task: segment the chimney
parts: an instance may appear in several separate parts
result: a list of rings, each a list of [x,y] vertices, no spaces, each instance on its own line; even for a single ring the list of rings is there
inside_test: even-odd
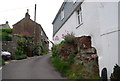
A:
[[[6,24],[8,24],[8,21],[6,21]]]
[[[35,3],[35,7],[34,18],[35,23],[36,21],[36,5]]]
[[[29,11],[29,9],[27,9],[27,11],[25,15],[25,18],[30,18]]]

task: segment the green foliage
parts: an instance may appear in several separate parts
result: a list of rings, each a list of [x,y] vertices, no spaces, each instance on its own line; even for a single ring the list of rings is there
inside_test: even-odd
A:
[[[26,46],[26,41],[23,39],[19,39],[17,42],[18,46],[15,51],[15,54],[19,56],[20,55],[24,55],[25,54]]]
[[[2,28],[4,29],[0,29],[1,30],[3,31],[1,32],[7,32],[5,33],[11,34],[12,33],[12,29],[6,28]]]
[[[45,51],[40,54],[42,55],[48,54],[48,51]]]
[[[17,56],[19,60],[19,58],[26,58],[24,56],[26,55],[31,56],[35,55],[33,53],[34,48],[35,50],[35,45],[33,39],[33,37],[31,36],[25,35],[21,35],[17,34],[15,35],[21,38],[17,41],[17,43],[18,45],[15,51],[15,56]]]
[[[76,51],[70,52],[69,51],[71,51],[70,47],[71,45],[69,44],[74,44],[73,46],[75,45],[76,47],[75,38],[73,34],[68,34],[65,39],[65,40],[60,43],[61,44],[55,45],[52,49],[52,59],[51,59],[53,64],[58,70],[59,71],[68,78],[71,79],[73,79],[73,81],[79,81],[81,79],[100,79],[99,74],[94,72],[96,71],[97,72],[96,61],[94,63],[94,61],[87,63],[85,63],[85,66],[82,61],[80,64],[75,64],[74,61],[75,63],[75,59],[77,48]],[[67,56],[62,54],[63,52],[61,51],[65,51],[64,53],[66,54],[66,53],[70,54]],[[66,50],[63,49],[67,46],[70,46],[68,47],[69,49],[70,50],[66,49]],[[94,68],[95,66],[95,70]],[[93,71],[94,69],[95,71]],[[66,51],[67,50],[67,53]],[[64,59],[65,58],[67,59]]]
[[[12,35],[5,32],[2,32],[2,41],[11,41],[12,39]]]
[[[70,55],[68,59],[67,60],[67,61],[70,65],[74,63],[74,58],[76,55],[77,54],[74,54]]]
[[[57,69],[58,71],[62,73],[62,74],[70,79],[74,79],[72,80],[75,81],[82,79],[100,79],[99,75],[95,74],[97,73],[94,74],[90,72],[87,70],[86,69],[83,65],[84,64],[80,64],[76,65],[74,63],[74,56],[76,55],[72,55],[72,57],[71,55],[69,59],[65,61],[61,60],[59,56],[52,57],[52,59],[51,59],[53,64]]]
[[[25,47],[26,41],[23,39],[19,39],[17,42],[18,45],[23,47],[24,45]]]
[[[15,59],[18,60],[26,59],[27,57],[27,55],[19,55],[21,56],[16,56]]]
[[[54,45],[54,47],[52,47],[52,55],[53,57],[58,56],[58,54],[64,44],[66,43],[64,39],[59,45]]]
[[[84,74],[84,70],[82,69],[84,69],[82,65],[80,64],[78,65],[71,65],[71,66],[70,70],[69,70],[67,75],[69,79],[83,79],[81,75],[83,72]]]
[[[120,66],[117,65],[117,63],[115,67],[114,65],[114,69],[113,73],[112,73],[110,78],[112,78],[110,79],[114,81],[114,79],[116,79],[120,80]]]
[[[17,47],[16,51],[15,49],[15,54],[17,55],[21,55],[25,54],[24,49],[20,47]]]
[[[5,63],[4,58],[3,60],[1,56],[0,59],[0,66],[5,65]]]
[[[75,38],[73,33],[69,34],[68,33],[65,37],[65,39],[64,39],[66,43],[74,43]]]
[[[62,75],[66,75],[66,74],[70,66],[71,65],[67,62],[62,61],[61,62],[60,57],[56,56],[57,57],[53,57],[52,60],[53,65],[59,70],[57,71],[61,71],[60,72],[64,74]]]
[[[0,32],[0,37],[2,37],[2,40],[0,41],[11,41],[13,36],[12,35],[12,29],[0,29],[1,33]]]
[[[41,50],[41,54],[39,55],[43,55],[48,54],[48,49],[46,49],[46,45],[45,42],[41,42],[40,48]]]
[[[44,46],[45,45],[40,45],[41,51],[41,55],[42,55],[46,54],[47,51],[46,50]]]
[[[53,64],[57,69],[59,71],[65,76],[70,76],[69,72],[70,73],[71,72],[70,68],[73,63],[74,63],[74,59],[72,58],[75,56],[70,56],[70,58],[69,59],[65,61],[61,60],[59,56],[55,56],[53,57],[52,58],[52,62]]]
[[[52,56],[54,57],[58,55],[58,45],[55,45],[52,49]]]

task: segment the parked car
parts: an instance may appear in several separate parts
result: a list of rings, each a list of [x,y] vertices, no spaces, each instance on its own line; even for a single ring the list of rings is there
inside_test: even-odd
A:
[[[1,55],[4,60],[10,60],[11,58],[11,53],[7,51],[1,51]]]

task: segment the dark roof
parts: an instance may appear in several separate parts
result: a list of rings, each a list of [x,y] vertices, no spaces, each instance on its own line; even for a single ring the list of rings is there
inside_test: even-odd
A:
[[[9,24],[0,24],[0,28],[10,28]]]
[[[61,10],[65,4],[67,2],[63,2],[62,5],[58,11],[58,12],[55,17],[52,23],[53,24],[57,18],[61,11]]]
[[[48,40],[48,38],[45,32],[42,27],[43,26],[40,26],[43,32],[47,38]]]

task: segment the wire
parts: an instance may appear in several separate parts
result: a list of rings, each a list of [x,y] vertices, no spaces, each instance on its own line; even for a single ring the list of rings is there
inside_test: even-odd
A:
[[[35,7],[33,6],[29,6],[25,7],[17,8],[14,9],[2,10],[0,12],[6,12],[13,11],[17,10],[24,9],[32,7]]]

